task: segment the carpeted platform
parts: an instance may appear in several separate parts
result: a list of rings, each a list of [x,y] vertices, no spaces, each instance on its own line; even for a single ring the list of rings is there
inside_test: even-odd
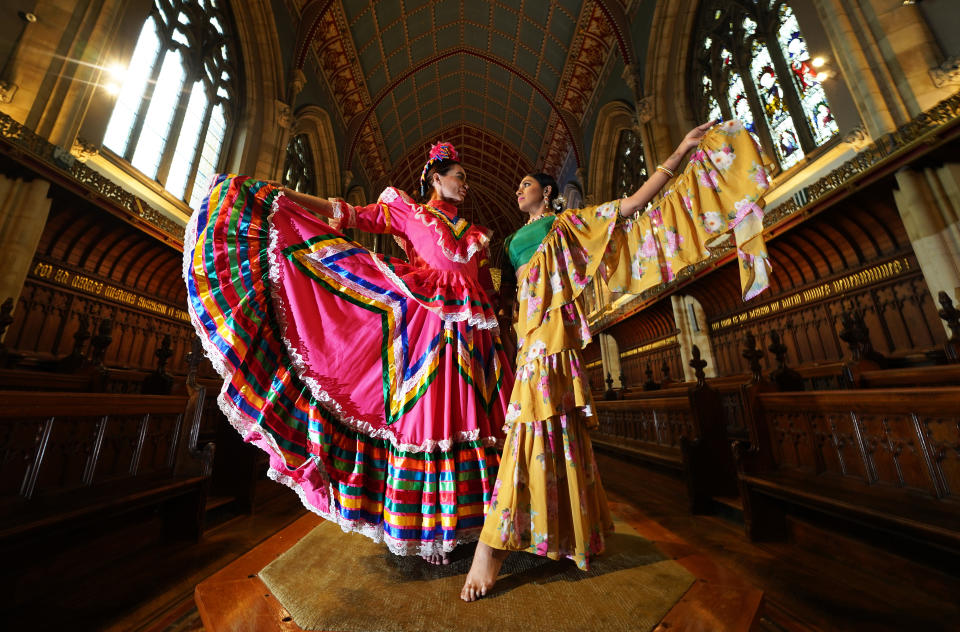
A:
[[[493,594],[470,605],[458,599],[474,547],[462,547],[448,566],[432,567],[418,558],[395,556],[363,536],[343,533],[336,525],[325,521],[258,574],[302,629],[335,632],[400,632],[454,630],[465,632],[516,629],[582,630],[587,629],[650,631],[683,595],[694,581],[693,575],[667,557],[624,522],[615,522],[617,532],[608,539],[608,551],[591,565],[590,572],[579,571],[571,561],[555,562],[527,554],[514,553],[506,560]]]

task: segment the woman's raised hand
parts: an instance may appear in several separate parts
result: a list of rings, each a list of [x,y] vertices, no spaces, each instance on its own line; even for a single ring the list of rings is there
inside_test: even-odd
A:
[[[699,144],[708,131],[715,123],[714,121],[709,121],[690,130],[683,139],[678,147],[678,153],[685,154]]]

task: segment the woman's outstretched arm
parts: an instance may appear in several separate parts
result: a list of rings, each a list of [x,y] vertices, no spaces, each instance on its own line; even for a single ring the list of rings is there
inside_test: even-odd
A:
[[[281,186],[281,190],[285,196],[315,214],[325,218],[329,218],[333,217],[333,204],[328,200],[296,191],[285,186]]]
[[[620,208],[620,214],[624,217],[629,217],[646,206],[672,177],[660,169],[656,169],[636,192],[621,201]],[[684,138],[670,157],[660,165],[674,174],[679,167],[686,153],[697,146],[706,133],[715,124],[711,121],[692,129]]]

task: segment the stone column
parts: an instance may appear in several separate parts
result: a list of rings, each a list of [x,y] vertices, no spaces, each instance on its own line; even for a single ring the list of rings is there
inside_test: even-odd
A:
[[[621,379],[622,371],[620,360],[619,347],[616,340],[612,335],[601,333],[599,335],[603,370],[604,390],[606,389],[606,376],[609,374],[613,379],[614,388],[622,388],[623,384]]]
[[[0,268],[0,303],[10,297],[16,305],[49,214],[51,200],[47,197],[50,183],[42,179],[27,181],[0,175],[0,252],[4,253],[5,264]]]
[[[696,298],[689,296],[679,296],[675,294],[671,296],[675,324],[679,330],[678,337],[685,381],[692,381],[696,379],[694,369],[687,364],[692,355],[692,346],[697,345],[701,352],[701,358],[707,362],[704,372],[707,377],[717,377],[716,365],[708,333],[706,317],[701,305]]]
[[[939,167],[928,167],[917,170],[907,167],[896,173],[898,188],[893,191],[897,206],[929,290],[934,298],[941,291],[946,291],[956,302],[960,297],[960,163],[949,163]]]

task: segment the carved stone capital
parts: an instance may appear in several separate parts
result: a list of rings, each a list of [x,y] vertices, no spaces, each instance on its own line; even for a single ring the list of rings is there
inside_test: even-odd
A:
[[[70,152],[79,162],[84,163],[90,158],[99,155],[99,146],[79,137],[74,140],[73,146],[71,148]]]
[[[956,56],[946,60],[938,66],[930,69],[929,73],[933,82],[936,87],[943,87],[951,85],[960,85],[960,56]]]
[[[0,103],[11,103],[18,88],[17,85],[10,82],[0,81]]]
[[[654,113],[654,100],[652,96],[647,96],[637,101],[636,107],[638,123],[645,124],[652,120]]]
[[[622,77],[632,91],[636,92],[641,89],[641,77],[638,66],[635,64],[627,64],[623,70]]]
[[[583,167],[578,167],[575,171],[575,178],[580,184],[581,188],[585,193],[587,190],[587,169]]]
[[[292,111],[290,105],[279,100],[276,101],[277,107],[277,121],[280,127],[288,130],[292,127],[293,119]]]
[[[289,83],[289,91],[290,93],[289,98],[290,102],[293,102],[296,96],[301,92],[307,81],[306,75],[304,73],[301,68],[296,68],[293,73],[293,75]]]
[[[851,130],[844,136],[843,141],[845,143],[851,145],[854,150],[859,151],[871,143],[871,138],[863,126],[857,126]]]

